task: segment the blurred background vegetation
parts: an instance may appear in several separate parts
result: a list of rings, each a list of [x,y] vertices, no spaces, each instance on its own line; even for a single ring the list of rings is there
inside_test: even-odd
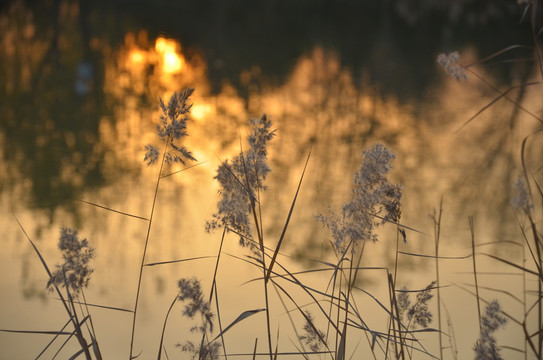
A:
[[[511,0],[389,0],[375,1],[343,0],[257,1],[185,0],[181,1],[107,0],[14,0],[0,2],[0,133],[1,155],[10,168],[3,176],[0,187],[7,188],[28,178],[29,206],[52,210],[58,205],[78,198],[82,191],[102,186],[105,182],[102,166],[106,149],[98,147],[100,118],[108,117],[115,121],[114,101],[105,91],[105,63],[123,44],[128,33],[139,34],[143,29],[151,40],[161,36],[180,40],[187,58],[198,59],[207,64],[206,70],[211,94],[219,94],[225,82],[231,84],[248,107],[249,89],[241,74],[258,67],[257,85],[278,86],[284,83],[300,57],[318,47],[337,55],[341,67],[350,71],[358,88],[372,86],[380,93],[394,96],[400,103],[414,105],[414,113],[423,111],[422,97],[443,74],[435,65],[436,54],[470,47],[483,57],[524,39],[529,46],[532,39],[530,21],[523,16],[524,7]],[[498,63],[486,69],[507,88],[516,78],[529,79],[534,69],[531,63],[504,64]],[[149,99],[143,94],[140,103],[153,107],[157,99]],[[67,163],[74,165],[74,174],[62,175]]]

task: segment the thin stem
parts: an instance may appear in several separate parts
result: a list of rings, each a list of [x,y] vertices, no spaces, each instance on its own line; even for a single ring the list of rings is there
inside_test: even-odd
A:
[[[164,337],[167,321],[170,313],[178,298],[179,294],[176,294],[176,295],[171,304],[169,308],[165,317],[165,318],[162,331],[160,343],[158,352],[158,356],[157,359],[160,360],[161,358]]]
[[[81,329],[81,325],[78,318],[73,299],[70,292],[69,283],[68,285],[65,269],[63,265],[62,270],[64,279],[64,283],[67,295],[68,303],[71,305],[75,328],[75,335],[81,346],[87,359],[90,360],[92,359],[88,347],[88,345],[84,337]]]
[[[269,351],[270,360],[273,360],[273,350],[271,338],[270,316],[269,313],[269,303],[268,288],[266,278],[265,250],[264,246],[262,228],[262,223],[258,219],[255,203],[255,198],[249,182],[248,170],[243,155],[243,149],[241,153],[242,154],[241,158],[244,169],[245,176],[246,188],[250,201],[251,209],[253,214],[254,222],[258,237],[262,261],[263,279],[264,284],[266,317],[267,329],[267,335],[268,339]],[[241,148],[241,141],[240,146]],[[260,207],[259,210],[260,213]]]
[[[81,288],[81,292],[83,299],[86,311],[89,317],[90,327],[92,331],[93,341],[93,348],[95,349],[94,353],[97,358],[97,360],[102,360],[102,356],[99,347],[91,315],[90,314],[83,288],[82,290]]]
[[[404,343],[405,339],[402,337],[401,326],[401,320],[399,315],[398,306],[396,299],[396,294],[397,272],[398,267],[399,245],[399,226],[397,226],[396,237],[396,249],[394,269],[394,278],[392,284],[392,289],[394,309],[390,309],[396,312],[396,317],[398,320],[398,330],[399,330],[398,334],[400,342],[400,349],[403,360],[405,358],[404,349]]]
[[[213,292],[216,287],[216,277],[217,275],[220,258],[222,251],[223,244],[227,228],[226,225],[223,229],[223,232],[218,252],[216,264],[213,277],[211,290],[210,293],[209,301],[210,305],[213,297]]]
[[[210,294],[208,302],[211,308],[211,302],[213,298],[214,291],[216,292],[216,278],[218,270],[223,243],[227,228],[226,229],[226,225],[223,229],[220,246],[219,249],[213,277],[212,282]],[[199,358],[202,359],[203,354],[204,350],[204,346],[207,333],[205,331],[202,333],[202,337],[200,345],[200,351]],[[218,302],[217,300],[217,313],[218,311]],[[224,341],[223,343],[223,349],[224,347]],[[225,358],[226,356],[226,350],[225,352]],[[220,333],[222,334],[222,329]],[[205,346],[209,346],[209,344]]]
[[[271,336],[270,318],[269,309],[269,304],[268,285],[266,281],[266,272],[265,251],[263,239],[262,228],[262,224],[258,220],[255,206],[252,200],[251,205],[253,214],[256,228],[259,240],[260,248],[262,259],[263,282],[264,284],[266,317],[269,352],[270,360],[273,360],[273,354]],[[251,191],[249,187],[248,178],[247,181],[247,186],[250,192]]]
[[[435,243],[435,266],[436,270],[437,292],[438,320],[438,327],[439,331],[438,333],[439,339],[439,343],[440,359],[443,359],[443,345],[441,323],[441,303],[440,288],[439,265],[439,247],[441,224],[441,219],[443,210],[442,206],[443,200],[442,197],[440,201],[440,206],[439,213],[437,219],[434,217]]]
[[[139,301],[143,271],[146,255],[150,234],[157,196],[161,178],[161,176],[165,160],[166,151],[171,141],[171,137],[170,136],[166,142],[162,156],[160,169],[158,173],[154,195],[151,211],[148,224],[148,228],[143,252],[140,267],[138,280],[138,284],[134,308],[133,317],[131,336],[130,349],[130,355],[129,359],[133,359],[133,349],[137,312]]]
[[[394,338],[396,333],[396,322],[394,319],[394,296],[392,292],[392,278],[390,274],[388,274],[387,279],[389,295],[390,307],[391,309],[387,337],[387,342],[385,356],[388,357],[389,346],[391,337]],[[397,344],[394,340],[393,342],[395,357],[398,358]]]
[[[267,329],[268,340],[270,360],[273,360],[273,354],[271,336],[270,318],[269,309],[269,304],[268,285],[266,281],[265,282],[266,274],[265,255],[262,236],[260,231],[256,213],[254,206],[253,207],[253,211],[255,222],[255,226],[256,226],[260,241],[260,248],[262,256],[262,264],[263,278],[265,297],[265,302]]]
[[[471,234],[472,252],[473,266],[475,285],[477,305],[480,333],[482,333],[481,315],[480,300],[478,282],[476,266],[475,247],[474,223],[473,218],[471,215],[469,218],[469,222]]]
[[[351,253],[351,257],[349,260],[349,277],[347,283],[347,293],[345,299],[345,312],[344,327],[342,335],[342,345],[340,349],[342,356],[340,360],[344,360],[346,355],[347,343],[347,331],[348,327],[347,326],[348,322],[349,308],[350,298],[354,280],[353,275],[353,258],[355,254],[355,249],[353,245],[352,247]]]
[[[341,332],[339,329],[340,324],[341,308],[341,291],[343,284],[343,276],[340,275],[343,274],[343,267],[344,269],[343,263],[343,259],[341,259],[340,262],[340,268],[338,289],[337,300],[337,308],[336,325],[337,323],[336,335],[335,348],[336,360],[339,350],[339,348]]]
[[[524,321],[525,321],[527,317],[527,285],[526,272],[522,270],[523,282],[523,301]],[[525,242],[522,242],[523,265],[524,268],[526,268],[527,259],[526,258],[526,246]],[[527,339],[525,339],[524,344],[524,355],[525,360],[527,360],[528,356],[528,343]]]

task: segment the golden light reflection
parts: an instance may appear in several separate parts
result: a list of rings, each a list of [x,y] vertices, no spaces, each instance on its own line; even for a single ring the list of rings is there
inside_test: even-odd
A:
[[[162,71],[167,74],[171,74],[176,73],[182,70],[184,62],[183,56],[178,53],[178,49],[180,46],[175,40],[158,37],[155,44],[155,49],[159,57],[159,62],[160,62]]]
[[[191,110],[192,116],[194,119],[200,121],[214,114],[215,112],[215,108],[212,104],[204,103],[195,103]]]
[[[146,53],[144,52],[138,48],[134,48],[130,53],[129,56],[129,60],[132,65],[134,69],[139,69],[143,67],[146,60]]]

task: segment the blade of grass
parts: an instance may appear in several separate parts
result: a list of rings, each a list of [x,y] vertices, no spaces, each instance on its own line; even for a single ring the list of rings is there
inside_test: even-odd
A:
[[[511,45],[492,54],[486,57],[471,64],[465,66],[466,69],[475,65],[484,63],[504,53],[508,52],[512,50],[521,48],[522,49],[526,49],[533,50],[533,47],[522,45],[514,44],[516,45]]]
[[[210,293],[209,302],[210,304],[213,297],[213,293],[214,289],[216,286],[216,278],[218,270],[220,258],[221,256],[223,244],[227,228],[225,227],[224,227],[218,252],[215,267],[214,273],[212,281],[212,285]]]
[[[524,302],[516,296],[510,292],[505,290],[498,289],[490,287],[480,286],[479,284],[479,289],[489,290],[490,291],[500,293],[507,295],[521,304]],[[471,287],[475,287],[475,285],[467,283],[461,283],[462,285]],[[480,272],[477,273],[480,274]]]
[[[296,338],[302,349],[301,350],[291,341],[298,351],[305,352],[306,352],[305,346],[301,340],[295,324],[293,319],[291,315],[291,311],[288,310],[283,298],[279,292],[276,286],[274,285],[273,289],[275,290],[278,297],[286,313],[292,328],[296,336]]]
[[[299,193],[305,172],[311,155],[311,148],[307,157],[297,189],[289,211],[286,221],[278,242],[277,246],[275,250],[272,258],[268,267],[268,270],[265,278],[265,282],[268,282],[272,270],[284,238],[294,207]]]
[[[74,360],[78,358],[84,351],[85,353],[85,349],[82,349],[80,350],[71,356],[68,360]],[[88,347],[86,350],[88,351]],[[87,346],[90,347],[90,345]]]
[[[457,256],[441,256],[437,257],[434,255],[430,255],[422,254],[412,253],[401,251],[399,251],[400,254],[405,255],[417,257],[421,257],[428,258],[444,260],[460,260],[469,258],[473,255]]]
[[[521,354],[525,354],[525,351],[521,349],[516,348],[511,346],[505,345],[501,345],[500,348],[507,349],[513,351],[520,352]]]
[[[160,265],[176,263],[188,261],[198,260],[203,259],[214,258],[214,256],[199,256],[201,257],[196,257],[184,259],[180,259],[176,260],[166,261],[151,263],[144,264],[143,266],[147,266],[148,267]]]
[[[90,335],[92,342],[91,340],[91,344],[93,351],[93,352],[97,360],[102,360],[102,356],[96,339],[93,333],[91,331]]]
[[[132,310],[121,308],[108,306],[102,305],[94,304],[83,302],[74,301],[74,304],[82,304],[86,306],[101,308],[105,309],[131,313],[134,311]],[[62,299],[55,298],[55,300],[60,300]]]
[[[257,348],[258,338],[255,338],[255,342],[253,354],[253,360],[257,359],[256,358],[256,356],[257,352],[256,354]]]
[[[501,94],[484,106],[466,121],[455,131],[455,134],[459,132],[476,118],[483,112],[489,108],[502,98],[504,98],[512,102],[521,109],[526,112],[539,121],[543,124],[543,120],[539,117],[523,107],[519,104],[507,96],[508,93],[514,90],[519,88],[523,88],[527,86],[536,85],[540,84],[542,82],[531,82],[518,85],[512,86],[503,92],[488,83],[484,79],[474,72],[468,69],[470,72],[489,85],[495,90]]]
[[[508,313],[504,311],[502,308],[501,313],[516,324],[521,326],[523,325],[522,322],[521,322]],[[468,293],[474,296],[476,296],[475,292],[472,291],[458,284],[455,284],[458,288],[463,290]],[[482,297],[481,296],[481,301],[484,303],[488,305],[490,303]]]
[[[35,360],[39,359],[45,352],[53,343],[58,337],[60,335],[55,335],[55,336],[36,357]],[[63,326],[59,332],[63,332],[63,331],[71,322],[71,320],[68,320],[64,326]],[[66,333],[70,335],[74,333]]]
[[[157,359],[159,360],[161,359],[163,344],[164,336],[167,322],[170,313],[178,298],[178,294],[177,293],[169,308],[165,317],[161,334],[160,342]]]
[[[221,333],[216,336],[211,342],[215,341],[216,339],[220,337],[238,323],[249,317],[254,315],[260,312],[265,311],[265,309],[256,309],[254,310],[248,310],[243,312],[223,330],[222,329]]]
[[[217,318],[220,332],[223,333],[222,320],[221,322],[220,309],[218,295],[218,291],[215,285],[215,293],[214,291],[217,313]],[[221,335],[221,339],[224,355],[225,360],[229,359],[228,358],[224,339],[223,335]]]
[[[278,352],[279,335],[279,327],[278,329],[276,339],[276,346],[274,354],[274,360],[277,360]]]
[[[160,360],[162,356],[162,349],[164,342],[164,335],[166,332],[166,324],[168,321],[168,317],[169,317],[175,303],[179,294],[176,294],[175,297],[170,305],[167,312],[166,311],[166,316],[164,319],[164,323],[162,326],[162,332],[160,335],[160,344],[158,348],[158,354],[157,359]]]
[[[504,263],[523,271],[530,274],[540,277],[540,280],[543,280],[539,273],[536,272],[521,266],[513,263],[510,261],[506,260],[494,255],[485,253],[481,253],[479,254],[484,255]]]
[[[73,333],[69,332],[66,332],[61,330],[59,331],[33,330],[20,330],[4,329],[0,329],[0,332],[15,333],[34,334],[55,335],[70,335]],[[64,329],[69,322],[62,328]]]
[[[423,232],[407,226],[395,221],[388,219],[387,219],[376,214],[372,214],[372,216],[377,218],[385,222],[387,222],[395,225],[403,229],[405,229],[416,232],[423,235],[429,235]]]
[[[161,179],[163,179],[165,178],[176,174],[190,169],[197,166],[201,165],[207,162],[208,161],[202,161],[202,162],[188,166],[182,169],[165,175],[161,176]]]
[[[126,216],[131,217],[142,220],[149,221],[149,219],[139,216],[123,212],[110,208],[105,206],[90,202],[85,200],[79,199],[80,202],[100,208],[116,213]]]

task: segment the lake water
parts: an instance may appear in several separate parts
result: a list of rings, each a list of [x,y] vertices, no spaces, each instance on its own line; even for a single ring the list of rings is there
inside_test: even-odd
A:
[[[143,162],[145,144],[158,142],[154,129],[160,118],[159,97],[166,101],[174,91],[194,86],[192,117],[184,145],[193,152],[199,165],[161,180],[145,263],[202,257],[209,258],[144,268],[134,351],[144,359],[156,357],[163,321],[181,278],[197,276],[209,294],[221,233],[206,234],[205,223],[216,210],[219,186],[214,177],[220,163],[238,153],[249,131],[248,120],[268,113],[278,134],[270,143],[268,189],[261,199],[265,244],[274,249],[284,225],[309,151],[311,156],[278,260],[292,272],[320,268],[314,260],[334,261],[330,232],[315,220],[315,215],[339,208],[349,199],[354,172],[359,169],[363,149],[380,141],[397,154],[390,180],[403,186],[401,223],[417,231],[407,231],[407,243],[400,242],[400,251],[431,255],[434,251],[434,214],[443,203],[440,255],[459,258],[471,253],[470,215],[474,218],[477,252],[493,254],[519,264],[523,262],[522,234],[510,202],[514,194],[512,185],[522,173],[520,157],[522,141],[541,127],[541,85],[520,87],[495,103],[464,127],[465,123],[497,97],[510,86],[541,80],[531,49],[520,48],[468,69],[468,81],[456,82],[435,61],[439,53],[458,50],[465,66],[513,44],[533,45],[528,22],[519,23],[522,7],[487,4],[470,8],[470,2],[446,10],[426,1],[377,5],[323,2],[295,5],[272,1],[266,5],[188,1],[183,5],[116,2],[87,5],[74,1],[32,4],[16,0],[0,8],[0,155],[0,222],[2,231],[0,261],[0,329],[58,331],[67,321],[62,304],[44,288],[48,277],[16,220],[33,240],[51,268],[62,259],[57,244],[61,227],[74,227],[96,247],[92,278],[85,295],[89,303],[132,310],[148,222],[93,206],[89,202],[148,219],[151,210],[158,169]],[[442,327],[458,349],[458,358],[474,357],[472,349],[478,334],[477,306],[473,291],[472,259],[440,261]],[[259,271],[238,258],[249,254],[237,245],[236,235],[226,236],[217,283],[223,327],[245,311],[264,307]],[[379,242],[366,244],[361,264],[379,269],[361,271],[359,285],[382,302],[389,301],[385,268],[393,270],[396,256],[396,229],[389,224],[379,227]],[[132,314],[97,308],[91,310],[102,353],[107,359],[128,358]],[[244,320],[224,336],[230,354],[252,353],[257,337],[259,352],[267,352],[264,312]],[[479,286],[504,290],[522,297],[523,275],[481,254],[478,258]],[[400,255],[397,288],[422,289],[436,278],[434,259]],[[52,337],[48,335],[0,332],[1,359],[35,358]],[[271,291],[272,335],[281,352],[295,351],[296,335],[277,293]],[[181,304],[173,308],[164,343],[170,358],[189,358],[174,345],[196,337],[189,331],[195,322],[181,316]],[[358,304],[369,327],[386,332],[388,317],[372,298],[358,292]],[[526,165],[541,184],[541,135],[535,135],[527,141]],[[524,349],[522,329],[511,322],[498,333],[498,344]],[[483,299],[498,298],[507,312],[522,319],[524,307],[499,291],[481,289]],[[349,354],[372,356],[365,338],[357,333],[349,343]],[[324,290],[331,274],[320,272],[299,275],[303,282]],[[425,333],[420,339],[429,352],[439,357],[437,334]],[[299,304],[315,310],[309,297],[292,287]],[[67,358],[78,349],[75,339],[58,357]],[[449,338],[445,337],[444,359],[453,359]],[[513,350],[502,349],[505,358],[525,358]],[[292,312],[299,331],[304,324],[299,314]],[[437,305],[434,297],[431,308],[436,329]],[[527,278],[528,289],[535,289],[536,280]],[[43,357],[51,358],[56,350],[49,350]],[[174,172],[184,167],[170,167],[165,171]]]

